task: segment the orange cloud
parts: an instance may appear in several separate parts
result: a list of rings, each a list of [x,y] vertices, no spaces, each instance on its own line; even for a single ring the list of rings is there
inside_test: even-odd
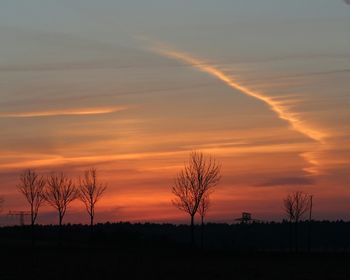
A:
[[[157,158],[183,158],[187,156],[188,152],[193,149],[187,148],[174,151],[170,150],[133,153],[111,154],[90,155],[84,156],[74,156],[55,154],[46,155],[44,154],[28,154],[18,157],[14,155],[12,158],[16,158],[16,161],[10,162],[0,163],[0,168],[7,169],[33,167],[56,166],[68,164],[92,164],[124,160],[137,160]],[[219,145],[214,143],[206,147],[201,147],[203,152],[220,156],[224,156],[230,154],[240,155],[255,154],[290,152],[299,152],[301,148],[299,145],[284,143],[286,144],[274,145],[276,144],[268,145],[259,145],[233,146],[225,145],[220,147]],[[146,169],[158,169],[159,166],[152,167],[148,166]]]

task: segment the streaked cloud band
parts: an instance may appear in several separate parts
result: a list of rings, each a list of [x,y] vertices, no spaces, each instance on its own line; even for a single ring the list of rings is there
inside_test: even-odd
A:
[[[114,113],[120,111],[126,110],[128,108],[124,107],[117,107],[111,108],[113,107],[109,108],[90,108],[68,109],[60,110],[42,111],[20,112],[0,113],[0,118],[33,118],[46,117],[67,116],[74,116],[97,115]]]

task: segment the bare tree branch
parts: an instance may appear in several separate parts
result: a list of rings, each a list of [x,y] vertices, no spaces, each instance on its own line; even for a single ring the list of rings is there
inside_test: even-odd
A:
[[[194,231],[194,217],[197,212],[202,199],[206,195],[210,193],[219,182],[221,177],[220,175],[221,167],[212,156],[206,156],[200,152],[191,152],[189,162],[185,166],[178,174],[172,188],[172,192],[175,196],[175,198],[172,202],[177,208],[189,214],[191,218],[191,241],[194,242],[193,229]]]
[[[48,178],[47,187],[45,193],[45,200],[53,207],[58,211],[59,219],[59,226],[61,226],[69,204],[73,201],[78,197],[78,193],[76,188],[72,180],[67,177],[63,172],[59,173],[52,173]]]
[[[290,222],[299,222],[307,211],[309,210],[310,204],[310,196],[300,191],[298,191],[291,194],[290,194],[285,198],[283,202],[284,210]]]
[[[18,190],[23,194],[30,206],[31,218],[31,225],[34,226],[38,215],[39,209],[45,201],[44,192],[46,183],[44,178],[38,175],[34,170],[28,169],[23,172],[20,176],[20,182],[17,186]]]
[[[94,167],[84,172],[84,177],[79,179],[79,199],[84,203],[87,212],[90,217],[90,223],[91,227],[93,226],[95,213],[95,206],[105,191],[108,186],[101,184],[97,180],[97,171]]]

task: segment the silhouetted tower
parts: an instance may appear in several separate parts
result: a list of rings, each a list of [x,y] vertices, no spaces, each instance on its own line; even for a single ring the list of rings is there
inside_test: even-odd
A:
[[[20,226],[24,226],[25,224],[25,216],[29,216],[32,214],[28,211],[9,211],[8,215],[11,216],[18,216],[19,218],[19,222]]]
[[[250,223],[252,219],[251,218],[251,213],[246,212],[242,212],[242,216],[240,218],[236,218],[235,221],[237,221],[243,224],[245,224]]]
[[[255,219],[252,218],[252,214],[248,212],[242,212],[242,216],[240,218],[236,218],[235,221],[237,221],[243,224],[249,224],[255,222],[260,223],[258,222],[262,222],[261,220]]]

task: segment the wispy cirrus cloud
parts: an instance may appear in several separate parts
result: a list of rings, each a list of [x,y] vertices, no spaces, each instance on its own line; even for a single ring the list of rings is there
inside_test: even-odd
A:
[[[76,116],[95,115],[115,113],[115,112],[122,111],[127,109],[127,107],[113,107],[107,108],[102,107],[100,108],[89,108],[67,109],[60,110],[42,111],[20,112],[12,112],[0,113],[0,118],[33,118],[46,117],[67,116]]]
[[[176,50],[162,43],[156,42],[151,49],[154,52],[164,56],[181,62],[187,64],[200,71],[208,74],[220,80],[230,87],[246,95],[261,101],[267,105],[279,118],[287,122],[291,128],[317,143],[319,149],[326,144],[325,139],[329,136],[325,132],[306,124],[301,118],[299,114],[292,110],[290,105],[287,101],[280,100],[257,91],[246,86],[237,81],[230,75],[213,64],[184,52]],[[315,157],[314,159],[314,151],[307,151],[300,156],[307,160],[310,166],[303,169],[305,171],[313,175],[318,174],[318,169],[319,163]]]
[[[268,96],[247,87],[239,83],[226,73],[210,63],[195,57],[187,53],[174,50],[167,46],[163,45],[160,45],[153,48],[154,51],[165,56],[182,62],[188,64],[201,71],[212,75],[226,84],[230,87],[235,89],[246,95],[250,96],[263,102],[270,107],[270,109],[276,113],[279,118],[289,123],[294,130],[317,142],[323,142],[326,135],[325,133],[317,129],[312,128],[307,125],[299,118],[295,112],[292,112],[285,102],[281,102],[275,98]]]

